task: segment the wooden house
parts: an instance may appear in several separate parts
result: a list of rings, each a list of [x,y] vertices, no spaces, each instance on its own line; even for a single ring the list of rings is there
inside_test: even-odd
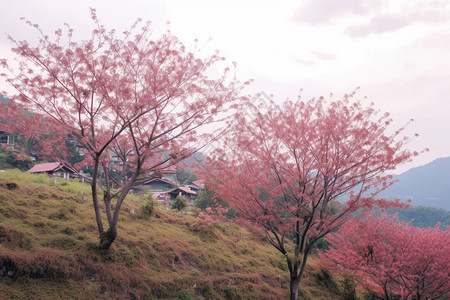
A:
[[[62,177],[60,178],[69,179],[77,178],[80,176],[77,170],[60,162],[53,162],[49,163],[37,164],[27,171],[29,173],[45,173],[51,176]]]
[[[162,178],[153,178],[146,181],[141,185],[144,186],[149,186],[149,192],[151,192],[154,197],[158,197],[159,195],[160,194],[165,193],[170,190],[174,189],[178,185],[176,183]]]
[[[197,193],[193,191],[188,188],[182,187],[177,187],[167,192],[170,196],[171,200],[174,200],[177,196],[181,195],[186,197],[190,205],[191,205],[197,194]]]

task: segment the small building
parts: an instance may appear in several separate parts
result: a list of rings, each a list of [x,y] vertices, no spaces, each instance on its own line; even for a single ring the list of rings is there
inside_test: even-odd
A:
[[[49,163],[37,164],[27,171],[29,173],[45,173],[51,176],[62,177],[60,178],[69,179],[78,178],[79,174],[77,170],[60,162],[53,162]]]
[[[193,201],[195,198],[197,194],[197,193],[187,188],[182,187],[178,187],[166,192],[170,195],[170,199],[173,200],[178,196],[181,195],[186,197],[188,201],[189,206],[191,206],[193,205]]]
[[[201,180],[195,180],[197,181],[193,181],[192,184],[189,185],[189,188],[194,191],[198,193],[200,190],[204,189],[204,182]]]
[[[149,192],[156,198],[161,194],[171,190],[178,186],[177,185],[176,183],[162,178],[153,178],[143,182],[141,186],[149,186]]]

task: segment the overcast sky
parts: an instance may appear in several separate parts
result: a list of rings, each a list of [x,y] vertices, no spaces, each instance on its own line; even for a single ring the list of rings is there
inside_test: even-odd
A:
[[[50,34],[67,22],[75,31],[75,38],[86,38],[92,28],[89,7],[96,8],[98,16],[108,28],[126,29],[138,18],[152,21],[156,33],[166,30],[168,20],[170,30],[188,45],[197,37],[207,50],[218,49],[228,60],[237,62],[238,77],[243,81],[251,78],[255,80],[247,92],[254,93],[262,91],[274,95],[274,100],[280,102],[286,98],[296,98],[302,88],[302,98],[307,99],[316,96],[333,94],[337,97],[360,86],[359,96],[368,98],[367,103],[374,102],[377,108],[390,112],[397,125],[405,124],[411,117],[415,120],[408,128],[408,133],[420,133],[409,147],[418,151],[426,147],[431,150],[398,171],[425,164],[439,157],[450,156],[450,1],[404,0],[338,0],[268,1],[233,0],[223,1],[206,0],[202,1],[88,0],[0,0],[0,58],[10,57],[11,44],[6,37],[7,33],[18,39],[32,40],[37,35],[19,19],[24,17],[39,25]],[[7,89],[1,81],[0,90]]]

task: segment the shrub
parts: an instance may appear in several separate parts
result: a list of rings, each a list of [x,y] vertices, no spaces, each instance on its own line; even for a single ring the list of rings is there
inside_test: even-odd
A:
[[[344,276],[343,285],[342,298],[345,300],[356,300],[356,285],[352,278],[351,278],[348,276]]]
[[[155,208],[158,204],[157,200],[156,200],[151,196],[153,195],[148,195],[145,200],[144,203],[141,208],[141,213],[143,217],[149,217],[153,215],[154,213]]]
[[[194,296],[191,291],[185,289],[181,289],[177,294],[178,294],[179,299],[186,300],[193,300],[198,298]]]
[[[175,200],[171,203],[170,208],[173,209],[177,209],[178,211],[182,211],[183,209],[187,207],[187,198],[184,196],[178,195]]]
[[[9,149],[5,148],[0,148],[0,167],[6,169],[10,169],[17,168],[23,171],[25,171],[31,168],[34,164],[31,158],[26,155],[23,151],[13,151]]]

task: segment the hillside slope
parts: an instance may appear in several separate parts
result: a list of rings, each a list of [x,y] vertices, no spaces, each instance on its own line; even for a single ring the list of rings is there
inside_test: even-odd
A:
[[[44,175],[23,174],[15,169],[0,173],[0,292],[0,299],[84,299],[284,299],[288,297],[288,275],[283,257],[261,239],[245,239],[250,233],[236,225],[228,223],[217,223],[204,230],[192,229],[194,217],[158,209],[152,217],[141,212],[142,200],[134,195],[126,202],[119,225],[119,237],[108,252],[101,252],[96,248],[97,236],[93,212],[89,198],[89,186],[79,183],[66,182],[59,178],[57,183]],[[327,272],[316,267],[313,258],[302,283],[300,294],[302,299],[340,299],[340,285],[330,279]]]

